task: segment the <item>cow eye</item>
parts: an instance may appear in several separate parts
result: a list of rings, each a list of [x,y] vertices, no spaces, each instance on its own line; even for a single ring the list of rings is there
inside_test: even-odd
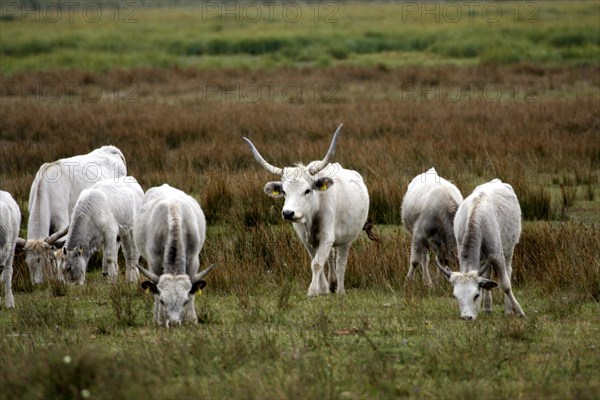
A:
[[[305,189],[307,190],[303,193],[306,195],[307,195],[312,191],[309,189]]]
[[[286,195],[285,191],[282,190],[281,192],[283,196],[284,195],[285,196]]]
[[[479,293],[475,295],[473,299],[475,301],[479,298],[480,294]]]
[[[161,299],[159,299],[161,305],[162,304],[164,307],[165,303],[162,299]]]

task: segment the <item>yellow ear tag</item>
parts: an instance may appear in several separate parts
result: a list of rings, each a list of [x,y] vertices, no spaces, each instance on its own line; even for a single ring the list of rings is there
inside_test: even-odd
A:
[[[325,191],[327,190],[327,186],[326,184],[322,184],[322,186],[320,188],[321,191]]]
[[[196,293],[197,296],[200,296],[202,294],[202,290],[200,289],[198,289]]]
[[[149,288],[148,288],[144,291],[148,294],[152,293],[151,292]]]
[[[279,195],[279,191],[272,191],[272,195],[274,196],[278,196]]]

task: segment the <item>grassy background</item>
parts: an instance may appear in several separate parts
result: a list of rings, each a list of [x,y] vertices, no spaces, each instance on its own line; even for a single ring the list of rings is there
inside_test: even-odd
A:
[[[0,23],[0,187],[14,194],[23,212],[22,235],[26,233],[28,190],[41,163],[84,152],[110,142],[125,153],[129,171],[146,188],[167,182],[196,196],[206,214],[209,226],[201,264],[218,263],[196,305],[200,324],[167,331],[152,326],[152,299],[135,286],[108,284],[99,273],[99,258],[93,259],[86,287],[66,287],[55,282],[32,288],[22,254],[16,256],[14,282],[16,309],[8,311],[0,304],[0,366],[0,398],[368,398],[597,398],[600,390],[598,349],[600,284],[600,156],[598,3],[525,3],[535,5],[538,22],[528,23],[507,12],[496,24],[485,20],[493,15],[476,13],[455,23],[409,15],[399,4],[336,4],[337,23],[314,22],[310,13],[296,25],[281,20],[265,23],[203,21],[201,5],[157,9],[157,4],[136,9],[137,24],[104,19],[94,24],[77,18],[73,23],[23,22],[4,13]],[[524,213],[524,230],[514,258],[514,287],[528,319],[505,318],[500,293],[495,291],[494,313],[467,324],[460,320],[450,286],[434,271],[434,287],[427,291],[419,281],[405,288],[410,239],[399,223],[400,202],[410,179],[433,166],[467,195],[476,185],[498,177],[514,185]],[[269,161],[281,166],[322,157],[338,123],[345,123],[335,160],[363,174],[371,196],[370,214],[383,241],[378,245],[361,236],[351,250],[346,280],[347,296],[306,299],[310,261],[292,229],[279,218],[281,203],[262,194],[263,183],[272,178],[256,164],[240,136],[249,136]]]
[[[108,5],[77,9],[67,5],[61,12],[43,2],[38,11],[29,12],[24,8],[3,8],[0,43],[1,73],[10,74],[20,71],[72,68],[103,72],[114,67],[165,67],[174,65],[207,68],[274,68],[283,66],[384,65],[391,67],[407,65],[422,65],[532,62],[557,65],[589,65],[599,63],[600,39],[597,22],[600,17],[600,5],[596,2],[577,2],[540,2],[477,4],[449,3],[344,3],[332,2],[308,4],[279,2],[270,8],[265,5],[248,7],[248,3],[186,2],[183,7],[165,8],[148,3],[126,2],[119,8]]]

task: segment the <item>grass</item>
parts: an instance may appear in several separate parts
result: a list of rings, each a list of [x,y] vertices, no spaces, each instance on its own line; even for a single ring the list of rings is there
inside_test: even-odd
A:
[[[188,3],[183,7],[152,7],[150,3],[127,2],[119,9],[112,7],[98,9],[74,8],[57,13],[43,2],[37,12],[18,7],[4,7],[0,27],[3,33],[0,39],[0,72],[9,75],[20,71],[66,69],[105,71],[113,68],[187,66],[206,68],[274,68],[287,66],[384,65],[391,67],[410,65],[424,65],[534,62],[549,65],[597,65],[600,61],[599,6],[593,2],[573,2],[495,3],[500,9],[480,4],[375,3],[342,2],[277,4],[270,9],[265,5],[248,7],[247,3]]]
[[[448,283],[433,270],[434,287],[426,291],[419,281],[403,289],[410,237],[397,226],[378,227],[382,242],[379,246],[361,236],[351,252],[346,281],[347,295],[309,299],[304,295],[310,279],[309,262],[289,225],[246,229],[233,224],[210,226],[202,258],[220,265],[210,276],[209,285],[195,301],[200,325],[167,330],[152,326],[152,299],[141,288],[122,282],[111,286],[101,274],[98,259],[92,267],[85,287],[69,287],[67,297],[55,297],[50,286],[37,287],[30,293],[19,292],[19,282],[15,282],[17,304],[15,310],[0,310],[0,356],[4,365],[12,365],[0,376],[1,398],[87,398],[129,397],[272,398],[457,397],[532,398],[595,398],[600,387],[598,358],[589,356],[597,350],[600,273],[596,257],[600,244],[598,227],[572,223],[527,222],[513,262],[515,293],[528,316],[525,320],[504,316],[501,292],[494,291],[494,312],[468,324],[461,320]],[[17,258],[16,267],[22,277],[28,279],[22,255]]]

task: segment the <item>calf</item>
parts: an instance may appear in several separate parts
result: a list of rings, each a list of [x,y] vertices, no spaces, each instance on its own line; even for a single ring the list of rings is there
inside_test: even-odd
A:
[[[144,192],[135,179],[129,176],[120,178],[116,180],[110,179],[101,181],[90,188],[82,191],[72,213],[66,241],[61,254],[61,262],[64,275],[67,282],[84,285],[87,264],[92,254],[98,250],[103,249],[103,273],[106,273],[111,281],[115,281],[118,274],[118,237],[122,243],[126,262],[126,279],[131,282],[136,282],[138,278],[138,272],[136,266],[140,258],[133,239],[133,229],[134,221],[143,200]]]

